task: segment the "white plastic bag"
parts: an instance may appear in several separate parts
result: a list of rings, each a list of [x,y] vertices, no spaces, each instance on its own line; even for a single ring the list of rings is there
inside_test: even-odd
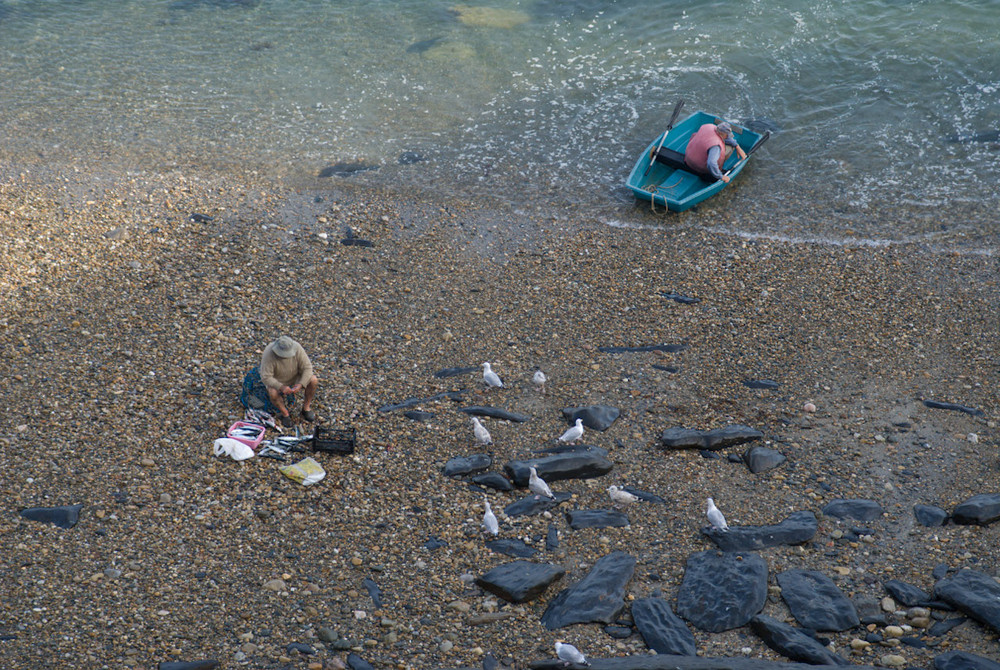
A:
[[[233,460],[240,461],[251,458],[255,455],[253,449],[246,444],[238,440],[230,438],[220,438],[215,440],[213,451],[216,456],[229,455]]]
[[[320,464],[311,457],[307,457],[299,462],[291,465],[283,466],[279,469],[284,475],[297,482],[305,486],[313,484],[320,481],[325,477],[326,473]]]

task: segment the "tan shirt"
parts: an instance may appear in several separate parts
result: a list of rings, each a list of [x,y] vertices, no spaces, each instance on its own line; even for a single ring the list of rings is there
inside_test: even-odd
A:
[[[268,387],[279,391],[284,386],[293,386],[297,383],[306,386],[314,374],[311,362],[303,348],[296,342],[295,354],[291,357],[285,358],[279,357],[273,353],[273,342],[264,349],[260,365],[260,371],[261,381]]]

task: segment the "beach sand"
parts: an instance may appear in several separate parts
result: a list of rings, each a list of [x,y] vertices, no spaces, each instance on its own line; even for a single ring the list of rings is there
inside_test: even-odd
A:
[[[0,516],[0,652],[4,667],[155,668],[159,662],[216,658],[223,667],[338,667],[351,651],[379,668],[480,667],[489,655],[515,668],[551,656],[555,639],[565,639],[593,657],[649,653],[639,634],[616,641],[593,623],[550,632],[538,621],[548,602],[604,555],[619,549],[638,559],[627,599],[661,593],[673,603],[688,554],[706,549],[704,500],[711,495],[732,525],[772,525],[798,509],[814,511],[821,524],[808,544],[763,550],[772,576],[791,567],[823,571],[850,597],[884,598],[883,581],[896,578],[932,591],[936,564],[999,574],[1000,525],[926,528],[914,522],[914,503],[949,509],[975,494],[1000,492],[995,416],[998,408],[998,261],[994,256],[930,252],[913,244],[880,247],[791,244],[708,232],[707,227],[737,213],[706,207],[677,224],[637,208],[638,229],[608,227],[573,207],[555,212],[362,188],[347,180],[280,184],[255,173],[197,174],[185,169],[117,174],[7,166],[0,188],[0,343],[4,352],[0,381],[7,408],[0,430],[4,514]],[[505,537],[526,539],[541,550],[533,560],[565,566],[567,574],[535,601],[512,606],[470,584],[470,579],[512,559],[486,549],[479,529],[484,494],[440,473],[447,459],[479,452],[464,405],[491,405],[531,416],[522,424],[487,419],[495,470],[548,446],[564,431],[563,408],[596,404],[616,406],[622,415],[607,432],[587,431],[584,442],[607,449],[615,470],[597,480],[553,482],[574,497],[549,515],[508,519],[500,511],[526,492],[488,493]],[[281,475],[274,460],[236,462],[212,456],[212,444],[243,412],[237,401],[242,379],[268,342],[284,333],[303,343],[322,382],[316,408],[329,426],[357,428],[359,446],[354,456],[316,455],[328,474],[320,484],[304,488]],[[705,430],[733,424],[753,426],[789,461],[761,475],[725,458],[747,447],[726,449],[719,460],[658,447],[660,433],[673,426]],[[852,654],[850,644],[869,630],[827,634],[836,649],[854,663],[875,664],[887,654],[903,655],[907,665],[929,667],[935,654],[955,648],[997,658],[997,634],[970,621],[924,649],[875,645]],[[572,531],[563,517],[567,509],[610,508],[606,487],[631,485],[667,499],[667,505],[632,504],[628,528]],[[717,634],[694,630],[700,655],[781,659],[745,627]],[[875,499],[886,513],[868,524],[842,522],[819,513],[837,498]],[[80,522],[70,530],[22,519],[20,509],[83,503]],[[421,404],[434,418],[420,423],[379,407],[461,389],[465,400]],[[488,361],[506,386],[486,392],[478,373],[440,379],[435,371]],[[603,353],[601,346],[685,345],[678,352]],[[924,398],[983,410],[985,417],[925,407]],[[784,621],[790,614],[774,593],[763,611]],[[536,365],[551,379],[543,396],[529,382]],[[550,523],[561,531],[558,549],[543,550]],[[340,245],[347,227],[372,247]],[[377,609],[362,582],[376,582],[384,600]],[[746,380],[774,380],[777,389],[751,390]],[[860,540],[847,531],[859,525],[875,533]],[[287,647],[307,643],[313,656]]]

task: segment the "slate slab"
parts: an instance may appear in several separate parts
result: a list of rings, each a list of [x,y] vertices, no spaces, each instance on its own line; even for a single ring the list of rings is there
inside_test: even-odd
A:
[[[475,580],[476,584],[485,590],[512,603],[526,602],[537,598],[555,581],[565,575],[565,569],[557,565],[537,563],[521,560],[497,566]]]
[[[964,569],[938,581],[934,587],[935,595],[970,617],[1000,633],[1000,585],[989,575],[983,572],[968,569]]]
[[[913,508],[914,515],[918,523],[926,527],[936,527],[944,525],[950,516],[946,511],[936,506],[920,504],[915,504]]]
[[[859,499],[835,499],[821,509],[824,515],[842,519],[851,519],[868,522],[880,518],[883,512],[881,506],[873,500]]]
[[[531,418],[527,415],[487,406],[471,406],[460,408],[459,411],[472,415],[484,416],[503,420],[507,420],[519,423],[527,422]]]
[[[778,467],[784,463],[787,459],[783,454],[776,450],[760,446],[756,446],[747,450],[742,457],[744,462],[752,473],[757,474],[769,471]]]
[[[819,631],[843,631],[860,625],[860,620],[853,604],[829,577],[818,571],[802,570],[788,570],[777,575],[777,581],[782,590],[781,595],[795,618],[802,626]]]
[[[768,570],[766,562],[756,554],[744,552],[729,552],[706,551],[693,554],[688,558],[683,579],[677,595],[677,613],[700,629],[712,632],[720,632],[745,625],[763,608],[766,599]]]
[[[198,661],[184,661],[164,662],[158,663],[158,670],[212,670],[220,666],[218,660],[200,660]]]
[[[28,508],[21,511],[20,516],[30,520],[54,524],[58,527],[68,529],[73,527],[78,523],[80,514],[83,507],[82,503],[74,505],[46,508],[42,507]]]
[[[489,454],[474,454],[472,455],[455,457],[446,462],[442,470],[443,475],[451,477],[456,476],[460,476],[482,471],[487,469],[492,465],[493,459]]]
[[[675,449],[705,449],[714,451],[760,439],[764,436],[760,431],[744,425],[730,425],[722,428],[705,431],[681,428],[671,428],[664,431],[659,438],[663,447]]]
[[[831,651],[817,640],[803,631],[771,617],[766,615],[756,615],[750,622],[750,627],[769,647],[792,660],[817,665],[850,665],[847,660]]]
[[[504,512],[507,517],[528,516],[539,514],[552,509],[558,505],[569,500],[573,495],[568,492],[554,492],[555,499],[531,495],[514,502],[504,508]]]
[[[667,602],[661,598],[643,598],[633,602],[631,610],[634,623],[648,648],[662,654],[693,656],[697,654],[696,640],[687,626],[672,610]]]
[[[478,485],[501,491],[509,491],[513,490],[513,484],[505,477],[501,473],[492,472],[474,475],[467,480]]]
[[[577,530],[591,528],[622,527],[626,527],[630,525],[629,517],[622,512],[615,510],[575,510],[566,513],[568,523],[572,529]]]
[[[578,623],[598,622],[608,624],[613,622],[625,607],[624,599],[626,586],[632,577],[636,562],[635,558],[621,551],[615,551],[599,559],[588,573],[577,583],[559,593],[549,604],[541,618],[541,622],[550,630]]]
[[[987,658],[962,651],[951,651],[938,655],[934,660],[934,670],[1000,670],[1000,663],[994,661]]]
[[[511,539],[503,538],[486,542],[485,546],[489,549],[498,553],[517,558],[531,558],[539,551],[519,539]]]
[[[722,551],[752,551],[780,545],[793,545],[805,543],[814,537],[818,528],[817,517],[810,511],[797,511],[778,524],[766,526],[730,526],[729,531],[722,531],[711,526],[701,528],[701,532],[715,543]]]
[[[571,479],[586,479],[599,477],[613,470],[613,463],[599,450],[584,450],[552,454],[539,458],[509,461],[504,467],[506,474],[518,487],[526,487],[530,474],[530,467],[534,466],[539,476],[550,484],[555,481]]]
[[[723,657],[719,658],[682,656],[664,654],[657,655],[636,654],[628,657],[604,658],[589,657],[590,670],[817,670],[817,666],[805,663],[789,662],[780,662],[744,657]],[[565,663],[554,657],[530,662],[527,666],[533,670],[567,670]],[[852,665],[853,670],[875,670],[871,665]]]
[[[956,524],[963,525],[988,525],[1000,519],[1000,494],[979,494],[958,505],[953,511],[951,517]]]
[[[561,412],[568,424],[573,425],[578,417],[582,419],[584,427],[601,432],[608,430],[614,422],[620,415],[620,410],[614,406],[596,405],[564,408]]]

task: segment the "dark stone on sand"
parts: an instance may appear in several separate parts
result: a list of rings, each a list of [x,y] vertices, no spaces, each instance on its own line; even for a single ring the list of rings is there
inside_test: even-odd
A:
[[[883,510],[876,501],[862,499],[834,499],[821,510],[824,515],[842,519],[853,519],[861,521],[871,521],[881,517]]]
[[[477,366],[471,367],[455,367],[447,368],[437,371],[432,375],[436,378],[448,378],[461,375],[470,374],[474,372],[477,372],[481,369]]]
[[[926,630],[926,635],[934,637],[941,637],[957,627],[968,621],[970,619],[963,617],[955,617],[936,622],[931,627]]]
[[[934,586],[935,596],[948,603],[963,613],[1000,633],[1000,585],[989,575],[983,572],[968,569],[964,569],[938,581]]]
[[[122,240],[126,238],[128,234],[128,228],[124,226],[119,226],[102,234],[105,238],[114,241]]]
[[[687,344],[682,344],[668,345],[663,344],[659,345],[649,345],[634,347],[612,346],[604,346],[598,347],[598,351],[605,353],[640,353],[658,351],[673,353],[681,351],[687,348]]]
[[[341,177],[348,177],[363,172],[374,170],[378,170],[379,166],[359,162],[355,163],[348,163],[340,162],[323,168],[318,174],[319,178],[326,178],[334,176]]]
[[[963,525],[987,525],[1000,519],[1000,494],[979,494],[958,505],[952,512],[951,517],[956,524]]]
[[[561,453],[533,459],[512,461],[504,466],[507,475],[517,486],[526,487],[530,476],[530,468],[535,467],[538,475],[548,483],[570,479],[588,479],[602,476],[613,470],[613,464],[602,452],[592,450]]]
[[[678,449],[688,448],[697,449],[706,449],[714,451],[763,438],[763,433],[750,427],[742,425],[730,425],[722,428],[704,431],[680,428],[671,428],[664,431],[659,438],[664,447]]]
[[[293,642],[286,645],[286,652],[290,653],[293,652],[298,652],[305,655],[312,655],[316,654],[316,650],[308,644],[296,642]]]
[[[936,527],[944,525],[947,521],[949,517],[948,513],[944,510],[938,507],[929,505],[917,504],[912,508],[916,519],[922,526],[929,527]]]
[[[547,454],[584,453],[597,453],[603,456],[607,456],[608,450],[594,445],[578,444],[558,444],[553,446],[536,449],[534,453]]]
[[[633,602],[631,609],[634,622],[646,645],[658,654],[694,656],[698,653],[695,639],[688,627],[672,610],[667,602],[661,598],[643,598]]]
[[[858,626],[860,621],[853,604],[829,577],[818,571],[802,570],[789,570],[778,574],[776,578],[781,589],[781,595],[795,619],[804,627],[819,631],[842,631]]]
[[[901,604],[906,607],[923,607],[932,600],[931,595],[920,588],[900,580],[888,580],[882,584],[886,591],[896,602]]]
[[[934,670],[1000,670],[1000,663],[977,655],[962,651],[951,651],[936,656],[934,660]]]
[[[442,471],[445,476],[456,476],[465,475],[485,470],[491,466],[493,461],[492,456],[485,454],[475,454],[468,456],[453,457],[445,465]]]
[[[700,298],[691,297],[681,294],[671,292],[661,291],[660,294],[663,297],[681,304],[696,304],[702,301]]]
[[[923,400],[923,404],[929,408],[941,409],[962,412],[974,416],[979,417],[986,416],[982,410],[976,408],[972,408],[958,404],[928,400]]]
[[[861,595],[854,598],[854,604],[862,625],[866,626],[873,624],[877,626],[883,627],[889,624],[887,613],[882,610],[880,601],[868,596]]]
[[[572,529],[577,530],[591,528],[622,527],[628,527],[630,523],[627,515],[619,511],[611,510],[575,510],[566,513],[568,523]]]
[[[186,661],[162,662],[158,664],[158,670],[212,670],[220,666],[218,660],[200,660],[198,661]]]
[[[763,608],[767,595],[768,566],[760,556],[752,553],[706,551],[693,554],[688,557],[682,582],[677,595],[677,613],[700,629],[712,632],[720,632],[745,625]]]
[[[775,381],[767,379],[761,380],[745,380],[741,383],[745,386],[752,389],[769,390],[774,390],[779,388],[779,383]]]
[[[549,510],[564,502],[568,501],[573,495],[568,492],[554,492],[555,499],[551,499],[544,497],[531,495],[514,502],[504,508],[504,512],[508,517],[527,516],[535,515]]]
[[[773,546],[802,544],[812,539],[817,531],[818,523],[816,516],[811,511],[799,511],[791,514],[779,524],[767,526],[730,526],[729,531],[722,531],[711,526],[702,528],[701,533],[711,539],[722,551],[753,551]]]
[[[432,48],[445,38],[442,36],[437,36],[435,37],[419,41],[412,44],[406,49],[406,53],[422,53]]]
[[[698,657],[661,654],[654,655],[636,654],[631,656],[612,658],[589,657],[590,670],[817,670],[817,666],[809,664],[792,662],[779,662],[738,656],[734,657]],[[567,670],[565,663],[558,659],[553,658],[530,662],[527,666],[532,670]],[[873,666],[865,665],[852,665],[853,670],[874,670]]]
[[[747,450],[743,455],[743,460],[752,473],[757,474],[771,470],[778,467],[786,461],[786,457],[776,450],[765,447],[756,446]]]
[[[469,478],[470,482],[500,491],[510,491],[514,488],[511,482],[500,473],[492,472],[475,475]]]
[[[655,494],[639,490],[630,486],[626,486],[622,489],[634,495],[644,502],[648,502],[658,504],[667,504],[667,500]]]
[[[625,607],[625,588],[633,575],[636,563],[635,558],[623,552],[615,551],[599,559],[588,573],[577,583],[559,593],[549,604],[540,621],[550,630],[578,623],[587,623],[594,622],[608,624],[614,621]]]
[[[346,246],[371,247],[375,246],[372,241],[349,235],[340,240],[340,244]]]
[[[444,547],[448,545],[447,541],[442,540],[433,536],[430,536],[424,545],[425,548],[431,551]]]
[[[431,420],[435,415],[434,413],[417,410],[411,410],[404,412],[404,416],[414,421],[425,422]]]
[[[650,366],[655,369],[667,372],[672,374],[678,372],[679,368],[675,366],[666,366],[658,364],[653,364]]]
[[[763,135],[766,131],[775,134],[780,132],[781,128],[776,122],[766,117],[749,117],[742,120],[745,127],[754,132]]]
[[[196,223],[208,223],[213,221],[214,217],[199,213],[196,212],[189,215],[189,221]]]
[[[548,525],[545,542],[547,551],[553,551],[559,547],[559,532],[557,527],[553,524]]]
[[[612,624],[603,627],[602,629],[606,634],[614,639],[626,639],[636,632],[629,626]]]
[[[485,546],[492,551],[516,558],[530,558],[536,554],[538,550],[528,545],[520,539],[497,539],[485,543]]]
[[[599,431],[606,431],[620,415],[619,409],[615,407],[599,405],[593,405],[581,407],[572,407],[563,409],[562,413],[568,424],[573,425],[578,417],[582,420],[583,424],[586,428]]]
[[[807,663],[815,665],[847,665],[850,663],[842,657],[833,653],[817,640],[801,630],[766,615],[756,615],[750,622],[750,628],[772,649],[794,661]]]
[[[398,404],[384,405],[379,407],[378,411],[384,413],[401,409],[407,409],[419,405],[434,402],[439,400],[446,399],[458,402],[462,402],[462,391],[454,391],[450,392],[442,392],[426,398],[410,398]]]
[[[59,527],[68,529],[73,527],[78,523],[80,513],[83,507],[82,503],[74,505],[46,508],[40,507],[24,509],[20,513],[21,516],[30,520],[53,524]]]
[[[530,417],[526,415],[493,407],[485,406],[471,406],[462,408],[459,411],[472,415],[485,416],[493,418],[521,423],[528,421]]]
[[[416,152],[410,151],[401,153],[396,162],[401,165],[411,165],[426,161],[424,156]]]
[[[374,666],[369,662],[353,652],[348,654],[346,661],[347,667],[351,670],[375,670]]]
[[[557,565],[543,564],[520,560],[498,566],[475,580],[477,585],[487,591],[509,602],[516,603],[526,602],[537,598],[555,581],[561,578],[565,573],[565,569]]]
[[[382,608],[382,594],[380,589],[376,583],[370,578],[367,577],[363,579],[362,584],[367,591],[376,609]]]

